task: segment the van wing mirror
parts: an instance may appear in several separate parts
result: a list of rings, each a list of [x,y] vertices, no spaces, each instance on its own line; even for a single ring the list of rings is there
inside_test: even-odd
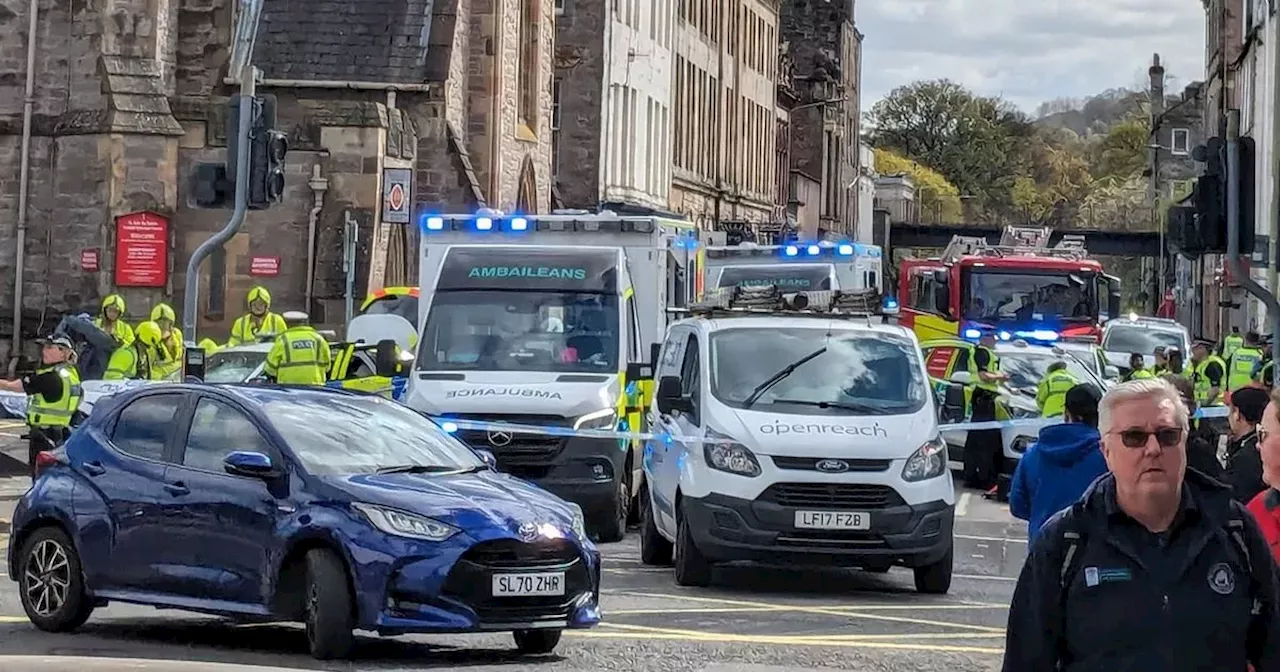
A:
[[[385,339],[377,342],[375,353],[375,367],[377,375],[383,377],[394,377],[399,374],[400,364],[398,353],[398,345],[394,339]]]
[[[664,376],[659,382],[655,397],[655,402],[660,412],[666,415],[675,411],[689,412],[693,411],[691,401],[682,395],[681,379],[677,376]]]
[[[1122,299],[1121,290],[1121,281],[1119,277],[1106,275],[1104,277],[1107,287],[1107,318],[1116,318],[1120,316],[1121,312],[1121,303]]]

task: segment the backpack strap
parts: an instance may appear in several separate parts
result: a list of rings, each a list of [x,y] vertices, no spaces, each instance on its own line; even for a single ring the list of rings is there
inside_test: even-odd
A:
[[[1250,580],[1250,591],[1253,596],[1251,615],[1256,616],[1261,614],[1263,606],[1262,602],[1257,596],[1257,590],[1262,584],[1262,580],[1256,573],[1250,550],[1244,536],[1246,525],[1245,521],[1239,516],[1234,515],[1228,522],[1225,529],[1239,552]]]

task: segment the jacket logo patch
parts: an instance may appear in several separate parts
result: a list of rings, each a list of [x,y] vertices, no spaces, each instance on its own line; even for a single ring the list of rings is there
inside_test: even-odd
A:
[[[1213,591],[1221,595],[1229,595],[1234,592],[1236,583],[1234,573],[1230,566],[1225,563],[1218,563],[1211,568],[1208,575],[1208,584]]]
[[[1125,568],[1102,568],[1091,566],[1084,569],[1085,582],[1087,587],[1095,587],[1103,583],[1118,582],[1123,582],[1132,580],[1132,574],[1130,570]]]

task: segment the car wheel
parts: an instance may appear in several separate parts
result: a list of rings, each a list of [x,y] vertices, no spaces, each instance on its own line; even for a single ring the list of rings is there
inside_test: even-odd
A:
[[[341,658],[348,655],[354,643],[354,606],[344,566],[336,553],[326,549],[317,549],[309,552],[306,557],[307,574],[305,612],[305,622],[310,652],[315,659],[325,660]]]
[[[952,581],[953,567],[953,549],[949,547],[946,553],[938,562],[914,569],[914,582],[918,592],[929,594],[946,594],[949,590]]]
[[[674,547],[674,577],[677,584],[683,586],[706,587],[710,585],[712,568],[709,562],[697,547],[682,503],[677,520],[677,537]]]
[[[661,536],[656,526],[650,495],[647,488],[641,489],[640,498],[641,530],[640,547],[640,559],[643,564],[653,566],[669,566],[672,562],[673,548],[671,543]]]
[[[81,563],[74,545],[69,536],[60,528],[47,527],[36,530],[23,544],[19,570],[21,603],[28,618],[38,629],[50,632],[70,632],[83,625],[93,611],[93,603],[87,593]]]
[[[597,538],[599,542],[608,543],[621,541],[625,535],[628,517],[628,510],[631,499],[630,492],[630,473],[625,473],[618,481],[614,499],[609,510],[602,514],[600,527],[597,531]]]
[[[557,646],[562,636],[562,631],[553,629],[539,629],[535,630],[517,630],[513,632],[514,641],[519,652],[528,655],[538,655],[552,653]]]

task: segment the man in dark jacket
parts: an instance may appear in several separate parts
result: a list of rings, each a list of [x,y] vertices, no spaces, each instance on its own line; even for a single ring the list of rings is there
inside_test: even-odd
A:
[[[1256,523],[1222,484],[1186,468],[1185,441],[1189,418],[1178,393],[1166,382],[1154,379],[1120,383],[1105,393],[1098,411],[1103,453],[1111,472],[1097,480],[1076,504],[1050,518],[1032,545],[1016,587],[1008,618],[1004,672],[1205,672],[1280,671],[1280,590],[1275,563]]]
[[[1229,412],[1228,419],[1231,436],[1228,441],[1224,480],[1232,488],[1232,495],[1235,500],[1246,505],[1259,493],[1267,489],[1263,476],[1262,460],[1258,448],[1257,427],[1262,421],[1263,413],[1269,401],[1269,394],[1261,388],[1244,387],[1230,393],[1228,401]]]
[[[1100,448],[1100,436],[1097,429],[1099,393],[1092,384],[1079,384],[1068,390],[1065,399],[1064,424],[1049,425],[1041,429],[1037,442],[1030,447],[1019,462],[1010,485],[1009,503],[1012,516],[1029,521],[1028,532],[1031,539],[1035,538],[1046,520],[1055,513],[1077,501],[1093,481],[1108,471]]]

